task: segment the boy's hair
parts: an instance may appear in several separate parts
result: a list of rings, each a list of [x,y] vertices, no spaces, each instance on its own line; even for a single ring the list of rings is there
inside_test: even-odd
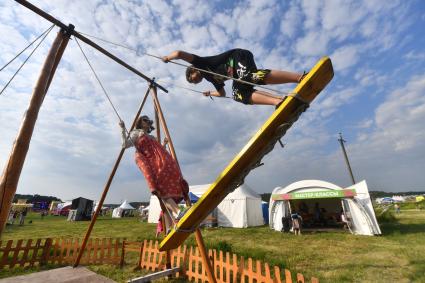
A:
[[[187,66],[186,73],[186,79],[189,83],[193,83],[191,81],[191,78],[190,77],[192,73],[196,71],[193,67],[195,66],[191,65],[188,68]]]

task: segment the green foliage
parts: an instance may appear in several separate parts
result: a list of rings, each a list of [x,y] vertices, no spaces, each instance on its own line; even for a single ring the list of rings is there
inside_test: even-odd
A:
[[[378,223],[390,223],[397,222],[397,220],[394,214],[394,209],[392,206],[387,209],[388,210],[384,210],[381,208],[375,208],[376,218],[377,216]]]
[[[418,209],[420,210],[425,209],[425,200],[424,200],[420,202],[413,202],[401,203],[400,205],[401,209]]]
[[[229,242],[225,241],[219,241],[217,242],[210,242],[206,243],[206,248],[209,249],[214,249],[218,251],[222,251],[223,253],[230,252],[231,254],[232,250],[232,246]]]

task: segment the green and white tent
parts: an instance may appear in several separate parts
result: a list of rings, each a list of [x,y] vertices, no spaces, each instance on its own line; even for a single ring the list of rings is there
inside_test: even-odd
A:
[[[283,227],[283,219],[290,216],[292,212],[297,211],[297,212],[304,211],[306,217],[315,218],[321,212],[316,212],[319,207],[328,215],[336,216],[343,214],[348,222],[348,226],[353,234],[366,235],[380,235],[381,231],[375,215],[367,186],[366,181],[362,181],[347,188],[343,188],[328,182],[317,180],[303,180],[291,184],[285,187],[278,187],[273,190],[269,206],[269,221],[270,228],[280,232]]]

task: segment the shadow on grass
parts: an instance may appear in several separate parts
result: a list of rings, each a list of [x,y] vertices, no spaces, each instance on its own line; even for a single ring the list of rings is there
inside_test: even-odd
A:
[[[382,232],[383,235],[389,235],[404,234],[408,234],[425,233],[425,228],[424,224],[420,223],[409,224],[395,223],[384,223],[380,225]]]

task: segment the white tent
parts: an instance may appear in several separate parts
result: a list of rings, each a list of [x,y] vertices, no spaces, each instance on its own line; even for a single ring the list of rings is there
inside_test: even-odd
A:
[[[121,205],[113,210],[112,215],[113,218],[120,218],[124,216],[132,216],[135,209],[135,208],[128,203],[126,199]]]
[[[350,231],[355,234],[364,235],[379,235],[381,233],[372,205],[366,182],[364,181],[344,189],[338,186],[328,182],[317,180],[305,180],[293,183],[283,188],[278,187],[274,189],[270,200],[269,211],[269,227],[280,232],[283,226],[281,218],[289,216],[292,209],[298,209],[292,207],[290,202],[300,200],[305,201],[320,202],[320,205],[327,207],[328,211],[331,209],[338,210],[342,209],[346,217],[350,223]]]
[[[260,196],[256,193],[247,185],[243,184],[231,193],[227,195],[225,199],[218,205],[216,213],[217,213],[217,225],[221,227],[225,227],[244,228],[252,226],[260,226],[264,224],[263,216],[262,215],[261,200]],[[149,208],[149,212],[148,223],[157,223],[161,209],[158,200],[155,196],[151,196]],[[210,184],[190,186],[189,191],[201,198],[210,186]]]

